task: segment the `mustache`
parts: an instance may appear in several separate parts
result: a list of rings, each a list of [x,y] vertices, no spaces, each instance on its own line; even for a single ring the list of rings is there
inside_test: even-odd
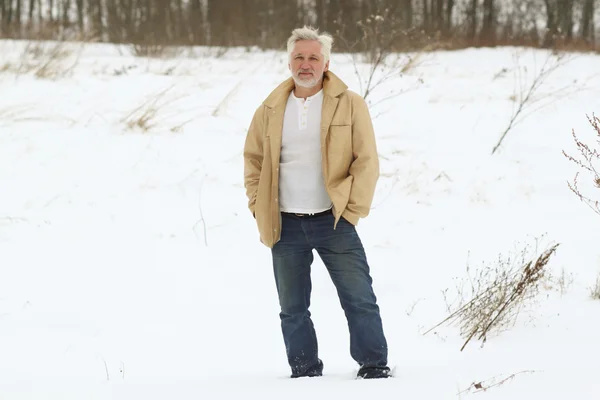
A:
[[[314,75],[314,70],[298,70],[296,74],[298,75],[302,73],[310,73]]]

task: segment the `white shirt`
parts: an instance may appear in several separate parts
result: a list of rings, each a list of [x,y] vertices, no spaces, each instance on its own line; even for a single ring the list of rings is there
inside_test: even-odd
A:
[[[299,213],[316,213],[328,210],[332,207],[332,203],[327,193],[323,179],[320,133],[321,116],[323,100],[323,90],[306,99],[296,97],[292,91],[288,99],[284,116],[279,173],[279,192],[280,210],[284,212]]]

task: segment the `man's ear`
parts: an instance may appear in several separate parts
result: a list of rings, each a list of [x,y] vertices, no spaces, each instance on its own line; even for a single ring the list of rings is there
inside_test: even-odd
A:
[[[325,63],[324,72],[328,71],[329,67],[329,62],[330,62],[329,60]]]

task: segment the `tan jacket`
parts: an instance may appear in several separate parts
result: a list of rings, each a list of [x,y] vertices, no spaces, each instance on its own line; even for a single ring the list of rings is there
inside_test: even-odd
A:
[[[324,94],[321,124],[321,146],[323,174],[326,189],[332,202],[335,219],[334,230],[341,216],[356,226],[360,218],[368,216],[379,174],[379,164],[373,127],[368,108],[363,98],[350,90],[336,75],[329,71],[324,74],[323,82]],[[294,88],[293,78],[289,78],[275,89],[256,111],[248,131],[244,151],[244,179],[249,209],[256,218],[261,242],[269,247],[273,247],[280,239],[281,219],[278,197],[279,193],[279,165],[284,114],[289,94]]]

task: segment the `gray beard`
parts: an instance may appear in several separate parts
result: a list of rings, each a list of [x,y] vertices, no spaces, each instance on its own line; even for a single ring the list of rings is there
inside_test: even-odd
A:
[[[313,78],[309,80],[302,80],[299,78],[293,75],[293,79],[296,85],[305,88],[312,88],[316,86],[321,80],[322,78],[316,79],[318,78]]]

